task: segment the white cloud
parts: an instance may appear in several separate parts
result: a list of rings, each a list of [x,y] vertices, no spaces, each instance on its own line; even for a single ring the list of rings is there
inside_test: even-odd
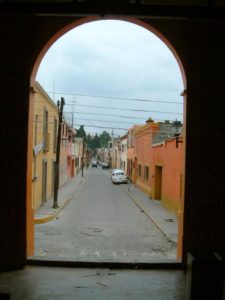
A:
[[[152,99],[157,100],[182,101],[180,94],[183,88],[181,74],[177,63],[172,53],[163,42],[152,33],[142,27],[123,21],[98,21],[82,25],[68,32],[56,42],[49,50],[43,60],[38,71],[37,79],[43,86],[47,92],[53,91],[53,85],[56,92],[77,93],[122,97]],[[105,106],[129,107],[134,109],[141,106],[149,110],[173,111],[182,112],[182,105],[160,104],[138,102],[105,100],[94,98],[86,99],[83,97],[76,97],[76,102],[94,105]],[[175,115],[158,114],[152,113],[152,118],[175,119]],[[91,111],[109,113],[111,111],[89,108],[85,108],[86,113]],[[118,111],[112,111],[116,114],[133,116],[132,112]],[[151,113],[140,113],[140,116],[149,116]],[[66,101],[75,98],[67,95]],[[118,122],[118,118],[112,119],[112,123]],[[87,119],[92,117],[85,116]]]

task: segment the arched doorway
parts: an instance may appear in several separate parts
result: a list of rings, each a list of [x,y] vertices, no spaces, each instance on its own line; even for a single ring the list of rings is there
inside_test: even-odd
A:
[[[45,46],[39,55],[34,66],[31,78],[31,87],[33,86],[37,70],[41,60],[52,44],[65,33],[71,29],[76,27],[82,24],[87,22],[91,22],[99,19],[87,18],[86,18],[79,21],[72,23],[56,33],[49,41]],[[184,90],[186,90],[186,82],[184,70],[181,61],[174,48],[164,36],[152,27],[141,21],[134,19],[128,19],[122,18],[122,20],[134,23],[135,24],[139,25],[146,28],[158,36],[170,49],[173,53],[180,67],[181,73],[183,78],[184,86]],[[183,208],[183,203],[180,210],[179,233],[180,238],[182,235],[182,229],[183,227],[182,222],[182,218],[181,218],[183,211],[182,206]],[[182,242],[180,239],[179,244],[179,251],[181,254],[181,248]],[[183,194],[182,196],[182,201],[183,199]],[[30,216],[28,216],[29,220]],[[185,111],[184,114],[185,116]],[[32,242],[31,240],[30,243]]]

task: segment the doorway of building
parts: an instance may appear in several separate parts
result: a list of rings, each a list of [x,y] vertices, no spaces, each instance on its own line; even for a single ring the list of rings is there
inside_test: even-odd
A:
[[[160,166],[156,166],[155,169],[155,188],[154,199],[159,200],[161,200],[162,186],[162,167]]]
[[[151,106],[155,102],[159,105],[160,101],[155,101],[153,99],[139,98],[134,97],[130,96],[125,96],[121,97],[109,95],[109,94],[105,96],[93,94],[87,94],[83,92],[82,93],[62,91],[59,94],[57,90],[58,88],[56,82],[53,82],[52,89],[48,88],[45,92],[50,95],[52,102],[61,96],[62,96],[68,99],[69,98],[70,103],[71,111],[68,111],[68,106],[64,109],[67,109],[65,117],[65,123],[63,128],[66,128],[65,132],[69,132],[72,123],[72,125],[78,132],[86,121],[85,128],[88,131],[86,128],[110,128],[111,132],[112,141],[115,141],[115,157],[109,157],[108,161],[115,162],[115,168],[117,168],[116,161],[120,162],[118,168],[122,168],[125,173],[127,172],[125,163],[127,160],[126,154],[124,154],[128,152],[128,141],[126,142],[125,132],[122,132],[123,134],[116,134],[116,130],[124,129],[117,124],[126,124],[120,120],[112,120],[112,111],[118,109],[120,110],[120,116],[124,117],[128,119],[133,118],[132,122],[135,122],[139,112],[141,111],[141,108],[145,108],[143,102],[151,102]],[[178,121],[176,120],[168,120],[157,118],[149,117],[149,113],[153,114],[155,110],[149,110],[145,109],[148,113],[142,118],[144,119],[143,123],[137,125],[144,127],[138,132],[134,132],[140,140],[138,145],[139,157],[137,157],[135,151],[132,150],[136,148],[134,139],[130,145],[130,161],[136,161],[136,165],[140,164],[144,166],[153,166],[146,160],[148,157],[148,153],[145,153],[146,148],[150,146],[148,138],[152,137],[157,124],[162,123],[166,123],[168,129],[169,125],[173,125],[173,121]],[[136,203],[133,196],[130,192],[135,192],[137,187],[138,191],[137,193],[141,192],[145,197],[149,198],[149,183],[153,184],[152,177],[155,171],[155,193],[154,198],[161,200],[162,194],[162,167],[157,166],[155,170],[150,169],[150,167],[146,168],[144,173],[144,167],[137,178],[137,182],[133,181],[133,191],[132,189],[128,191],[131,194],[128,194],[125,187],[125,191],[128,195],[129,199],[135,204],[142,214],[145,213],[144,207],[139,205],[141,203]],[[105,181],[107,177],[109,180],[111,175],[108,169],[100,173],[100,168],[97,169],[90,169],[86,172],[85,170],[86,184],[84,181],[83,185],[79,185],[80,200],[81,199],[87,198],[93,202],[93,197],[96,197],[96,199],[103,199],[103,195],[95,193],[96,186],[98,186],[98,191],[102,189],[107,186],[109,181]],[[85,244],[88,240],[94,239],[99,240],[105,235],[107,238],[111,228],[106,226],[103,230],[99,224],[99,218],[97,217],[94,221],[92,218],[92,224],[88,224],[82,225],[80,229],[76,234],[79,235],[79,241],[73,241],[73,244],[80,244],[82,239],[83,241],[85,236],[86,238]],[[50,228],[49,232],[46,224],[41,225],[37,225],[39,232],[39,237],[44,235],[48,238],[45,239],[46,243],[42,250],[41,255],[47,255],[46,253],[51,255],[52,251],[49,251],[47,247],[51,244],[51,237],[57,236],[59,233],[65,236],[66,228],[61,224],[58,228],[57,225],[54,229],[53,223],[60,219],[58,216],[54,221],[51,222],[49,228]],[[74,168],[68,162],[66,150],[67,151],[69,147],[68,140],[78,142],[79,146],[81,144],[80,137],[76,140],[76,136],[74,136],[74,139],[65,135],[65,137],[63,132],[62,145],[64,148],[64,153],[62,159],[63,163],[60,168],[61,172],[60,179],[61,177],[62,187],[71,182],[67,182],[68,176],[68,172],[67,168],[69,167]],[[91,100],[93,101],[94,98],[103,98],[107,99],[107,103],[115,101],[120,99],[120,106],[122,102],[126,104],[125,107],[113,106],[108,105],[108,109],[111,110],[111,115],[109,112],[103,113],[99,111],[95,111],[96,108],[106,109],[103,105],[99,105],[99,102],[89,104],[84,102],[84,96],[86,101]],[[142,261],[147,261],[150,256],[150,260],[153,258],[146,249],[149,249],[148,244],[144,242],[150,238],[148,235],[146,239],[146,231],[141,234],[144,238],[139,244],[143,243],[145,245],[141,252],[138,250],[136,254],[131,257],[135,260],[140,259],[140,252],[142,256]],[[116,251],[115,248],[111,248],[111,258],[107,258],[112,259],[119,261],[122,257],[129,260],[129,257],[125,255],[127,255],[127,249],[121,248],[123,250]],[[154,253],[162,253],[164,246],[156,242],[156,243],[150,247],[154,249]],[[102,252],[97,248],[95,250],[91,249],[92,253],[92,260],[94,256],[96,260],[101,259]],[[106,156],[105,151],[104,153],[96,152],[93,157],[94,158],[99,157],[98,161],[102,164]],[[83,249],[78,247],[79,251],[80,259],[87,259],[87,251],[84,245]],[[80,156],[70,160],[71,162],[78,161],[87,161],[87,152],[85,157]],[[102,125],[97,126],[95,122],[103,121],[99,119],[100,114],[102,119],[104,114],[106,118],[104,120],[105,123],[103,127]],[[132,107],[131,104],[125,103],[127,101],[131,101],[129,103],[135,100],[138,104],[138,109]],[[135,230],[132,231],[134,232],[127,235],[131,238],[124,238],[120,235],[119,240],[131,240]],[[100,183],[95,182],[95,185],[91,179],[91,178],[95,179],[101,177]],[[75,177],[79,178],[81,171],[79,174],[79,168],[83,166],[75,166],[78,171]],[[54,112],[49,110],[49,124],[53,123],[50,117]],[[168,135],[167,129],[159,133],[164,136]],[[170,242],[170,246],[173,245],[170,249],[174,248],[178,249],[176,244],[175,248],[172,239]],[[74,107],[83,107],[84,107],[83,111],[77,109],[75,112]],[[91,193],[87,192],[90,186],[94,186]],[[161,102],[167,102],[167,105],[172,105],[171,101],[161,101]],[[107,127],[106,122],[113,122],[113,124]],[[124,224],[119,228],[124,227],[128,227],[129,229],[129,224]],[[118,192],[113,186],[113,195]],[[175,254],[169,257],[177,258],[176,251],[175,249]],[[155,255],[154,259],[162,258],[162,256]],[[78,121],[81,113],[83,113],[82,120]],[[96,206],[91,208],[92,212],[96,210]],[[94,118],[87,117],[87,115],[91,116],[92,114],[96,117]],[[99,204],[101,208],[105,204],[104,200],[103,203]],[[80,193],[83,186],[84,195]],[[123,142],[120,142],[120,136],[122,135]],[[60,243],[65,245],[68,243],[62,241]],[[121,197],[118,193],[117,200]],[[96,76],[96,72],[94,68],[94,72],[91,70]],[[90,107],[92,111],[88,111],[88,107]],[[47,128],[51,131],[51,125]],[[83,215],[82,219],[86,219],[85,215]],[[122,112],[126,112],[126,114],[122,115],[121,111]],[[110,184],[109,189],[111,190],[112,186]],[[97,200],[94,200],[95,204],[97,204]],[[77,206],[75,210],[80,210]],[[172,218],[166,217],[164,219],[170,219]],[[77,224],[77,228],[79,228],[80,224]],[[59,256],[63,255],[63,250]],[[81,213],[77,218],[78,220],[81,215]],[[83,150],[84,149],[80,149],[82,154]],[[81,98],[82,98],[82,102],[79,102]],[[131,165],[131,169],[135,166]],[[45,227],[44,231],[40,231]],[[104,242],[100,241],[104,246]],[[85,73],[90,74],[90,71]],[[157,140],[158,145],[160,140]],[[147,220],[142,222],[144,223],[148,221]],[[74,119],[74,112],[76,117]],[[83,182],[83,175],[81,179]],[[121,217],[121,219],[127,219],[122,217]],[[122,256],[118,255],[119,252]],[[104,51],[103,51],[105,56],[105,49]],[[161,113],[165,113],[163,110]],[[76,257],[73,259],[77,259],[77,255]],[[102,216],[104,213],[102,211]],[[148,214],[146,212],[145,216]],[[72,154],[75,155],[75,152]],[[118,210],[123,211],[122,209]],[[95,221],[98,219],[98,222]],[[106,220],[103,221],[106,223]],[[166,258],[166,255],[163,256]],[[54,114],[56,110],[55,108]],[[124,211],[126,211],[125,207]],[[63,211],[62,217],[64,213]],[[120,247],[116,247],[117,249]],[[55,121],[55,114],[54,119]],[[154,189],[153,187],[150,188]]]

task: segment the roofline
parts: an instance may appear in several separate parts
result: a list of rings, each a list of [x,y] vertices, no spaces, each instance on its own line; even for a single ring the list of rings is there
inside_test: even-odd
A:
[[[141,126],[138,128],[134,130],[134,135],[141,133],[142,133],[143,130],[150,129],[152,127],[158,127],[158,124],[160,123],[156,122],[151,122],[147,123],[145,125]]]
[[[58,107],[48,94],[41,85],[38,81],[35,81],[34,88],[35,89],[41,94],[42,94],[49,103],[50,104],[53,106],[54,106],[55,109],[58,110]]]

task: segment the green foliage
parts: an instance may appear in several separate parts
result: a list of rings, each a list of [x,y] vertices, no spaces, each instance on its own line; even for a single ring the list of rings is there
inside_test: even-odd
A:
[[[83,124],[82,126],[79,126],[81,127],[77,130],[76,137],[86,138],[86,133],[84,129],[84,128]]]
[[[110,134],[108,132],[104,131],[100,134],[99,138],[101,146],[102,147],[104,148],[108,146],[108,143],[111,139]]]
[[[88,148],[95,152],[97,148],[106,148],[108,145],[108,143],[111,139],[109,132],[103,131],[99,136],[96,132],[95,136],[91,136],[90,134],[86,134],[85,129],[84,131],[84,126],[80,126],[80,127],[77,131],[76,137],[80,137],[84,138],[84,141],[87,147]]]

